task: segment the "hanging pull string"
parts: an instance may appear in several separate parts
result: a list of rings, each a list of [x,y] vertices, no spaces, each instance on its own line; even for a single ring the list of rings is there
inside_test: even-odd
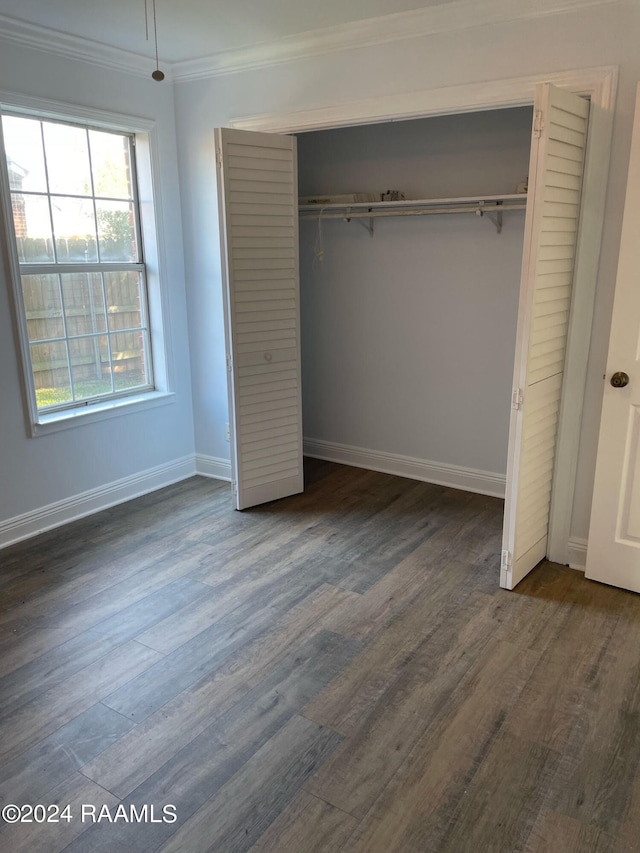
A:
[[[156,67],[151,76],[155,81],[162,81],[166,75],[159,69],[158,43],[157,30],[156,0],[152,0],[153,23],[154,35],[155,53]],[[149,25],[148,4],[149,0],[144,0],[145,16],[145,26],[146,40],[149,41]]]
[[[312,269],[315,270],[319,268],[324,259],[324,240],[322,216],[322,208],[318,217],[318,222],[314,246],[314,256],[312,262]]]
[[[156,64],[156,73],[163,74],[159,70],[158,46],[157,29],[156,1],[157,0],[153,0],[153,7],[154,29],[155,50]],[[164,77],[164,75],[161,76]]]

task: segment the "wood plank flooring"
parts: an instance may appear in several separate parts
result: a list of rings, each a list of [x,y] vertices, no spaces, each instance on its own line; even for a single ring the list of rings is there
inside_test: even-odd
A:
[[[588,582],[577,571],[542,563],[512,594],[498,589],[502,503],[495,499],[309,459],[305,494],[241,513],[231,510],[227,484],[195,478],[0,551],[0,804],[69,805],[70,819],[0,825],[0,850],[49,852],[187,853],[631,853],[640,850],[640,596]]]

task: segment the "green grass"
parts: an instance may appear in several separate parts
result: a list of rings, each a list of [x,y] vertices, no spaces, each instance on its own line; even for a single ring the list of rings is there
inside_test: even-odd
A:
[[[67,387],[47,388],[36,389],[36,400],[38,409],[72,402],[71,390]],[[82,400],[111,393],[111,382],[103,380],[92,380],[94,381],[78,382],[75,385],[76,400]],[[119,377],[117,391],[138,386],[140,382],[137,378],[133,378],[127,383]]]

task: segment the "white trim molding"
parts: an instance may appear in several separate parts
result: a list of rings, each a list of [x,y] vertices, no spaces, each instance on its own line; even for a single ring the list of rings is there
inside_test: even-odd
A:
[[[4,547],[140,496],[196,475],[196,468],[193,454],[183,457],[48,505],[12,518],[0,523],[0,548]]]
[[[41,117],[56,120],[68,120],[72,119],[82,124],[86,124],[111,130],[120,130],[124,132],[147,133],[153,132],[156,127],[156,120],[149,118],[120,113],[68,102],[28,95],[8,90],[0,90],[0,106],[16,113],[20,113],[26,116],[36,113]],[[0,28],[0,39],[3,34]]]
[[[174,80],[179,82],[228,75],[345,51],[375,47],[395,42],[488,25],[557,15],[591,7],[616,4],[620,0],[482,0],[455,0],[453,2],[370,18],[330,27],[303,32],[271,41],[217,53],[212,56],[174,63],[172,67]]]
[[[310,438],[304,438],[304,455],[310,457],[408,478],[475,493],[504,498],[506,480],[505,475],[452,465],[444,464],[402,455],[378,451]]]
[[[567,550],[568,556],[568,567],[584,572],[585,571],[588,540],[576,537],[569,539]]]
[[[390,43],[488,25],[560,15],[591,8],[621,4],[625,0],[482,0],[454,0],[452,2],[350,22],[339,25],[307,31],[260,43],[218,52],[209,56],[170,63],[161,57],[162,66],[168,82],[177,81],[183,82],[238,73],[356,49],[377,47]],[[153,58],[97,41],[0,14],[0,38],[69,59],[79,60],[101,67],[147,77],[154,66]]]
[[[578,94],[587,96],[602,110],[613,113],[618,74],[618,66],[601,66],[584,69],[565,71],[551,71],[525,76],[394,94],[286,113],[273,113],[233,118],[228,125],[235,129],[279,133],[295,133],[358,125],[523,106],[532,104],[536,85],[542,82],[549,82]]]
[[[140,76],[148,77],[155,66],[155,57],[145,56],[115,47],[90,39],[74,35],[55,29],[20,20],[0,14],[0,38],[26,47],[33,48],[68,59],[80,60],[102,68],[119,71]],[[165,72],[167,79],[172,79],[170,66]]]
[[[197,475],[224,481],[231,482],[231,465],[230,460],[222,458],[201,454],[196,454],[195,459],[195,471]]]

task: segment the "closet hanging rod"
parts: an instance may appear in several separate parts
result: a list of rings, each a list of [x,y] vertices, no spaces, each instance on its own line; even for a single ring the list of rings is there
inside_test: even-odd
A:
[[[416,199],[382,202],[361,202],[333,204],[313,204],[299,205],[300,218],[339,219],[349,222],[353,220],[359,221],[365,219],[369,220],[368,225],[361,223],[372,237],[374,232],[373,225],[374,218],[385,217],[435,215],[466,213],[474,213],[479,216],[486,216],[495,226],[499,234],[502,230],[504,211],[522,210],[526,209],[526,194],[519,193],[495,196],[449,198],[445,199]]]
[[[525,204],[518,205],[479,205],[455,206],[428,208],[420,208],[400,210],[378,210],[374,209],[358,210],[345,206],[340,206],[343,212],[329,211],[327,207],[314,206],[314,211],[301,210],[301,214],[305,218],[340,219],[344,220],[359,219],[366,219],[382,217],[453,214],[462,213],[475,213],[479,215],[527,209]]]
[[[393,212],[408,209],[412,211],[433,208],[447,208],[456,207],[466,211],[473,211],[480,207],[494,209],[499,206],[504,210],[509,209],[523,209],[526,205],[526,193],[496,195],[424,199],[405,199],[394,201],[377,201],[365,202],[316,204],[301,204],[298,209],[300,213],[309,215],[321,213],[325,216],[334,213],[338,214],[342,211],[356,212],[361,211],[367,216],[370,212]]]
[[[464,205],[485,204],[496,204],[501,201],[505,207],[510,203],[522,202],[528,198],[526,193],[505,193],[501,195],[488,195],[456,196],[449,198],[402,198],[395,201],[366,201],[342,202],[338,204],[300,204],[298,209],[302,211],[321,210],[340,210],[347,207],[351,210],[367,210],[371,208],[377,210],[387,209],[392,210],[405,207],[439,207],[452,204]]]

